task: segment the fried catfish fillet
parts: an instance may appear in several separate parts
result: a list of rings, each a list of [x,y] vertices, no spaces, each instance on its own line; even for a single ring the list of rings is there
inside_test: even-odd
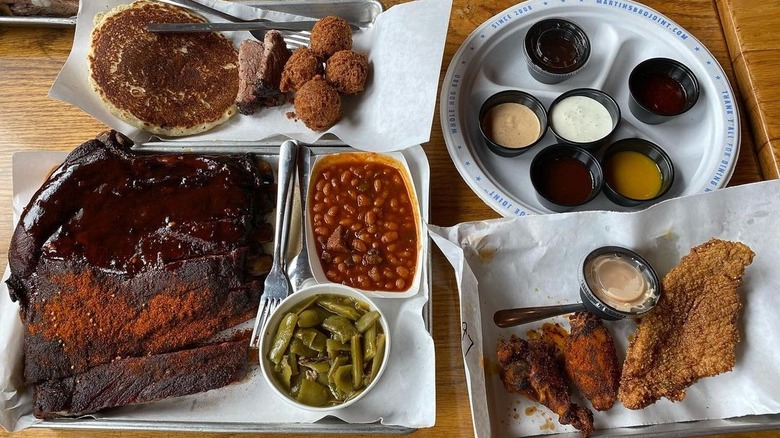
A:
[[[736,363],[735,348],[740,336],[736,325],[742,304],[737,288],[741,285],[745,267],[752,262],[755,253],[743,243],[713,239],[694,248],[662,280],[663,293],[657,307],[641,320],[635,336],[628,349],[623,367],[618,398],[628,409],[641,409],[664,397],[672,401],[682,401],[685,396],[685,389],[700,379],[730,371]]]
[[[571,333],[567,338],[564,349],[565,366],[566,372],[570,379],[579,389],[582,395],[590,401],[594,409],[601,411],[610,409],[616,401],[621,372],[614,343],[611,335],[600,319],[590,312],[578,312],[570,317]]]
[[[533,401],[541,403],[557,414],[561,424],[570,424],[582,432],[582,436],[586,437],[594,430],[592,412],[588,409],[577,405],[570,401],[570,390],[563,373],[555,359],[555,346],[550,342],[540,339],[526,341],[513,334],[509,340],[499,340],[497,347],[497,355],[500,368],[499,374],[505,388],[509,392],[520,394]]]

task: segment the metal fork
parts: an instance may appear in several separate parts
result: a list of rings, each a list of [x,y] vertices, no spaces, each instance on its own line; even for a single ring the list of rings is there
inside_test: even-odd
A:
[[[296,142],[287,140],[280,147],[278,173],[276,212],[276,224],[274,232],[274,246],[272,267],[266,278],[264,285],[264,291],[260,301],[252,335],[250,339],[250,347],[257,347],[260,335],[270,315],[284,298],[288,296],[293,290],[285,269],[285,261],[287,238],[289,230],[289,220],[291,216],[287,211],[291,206],[291,190],[292,176],[295,168],[298,146]]]
[[[191,0],[161,0],[163,2],[191,9],[203,13],[215,15],[227,21],[236,23],[249,22],[254,22],[267,21],[262,19],[245,20]],[[289,47],[295,48],[309,45],[309,40],[310,32],[306,31],[300,32],[296,32],[280,31]],[[252,36],[260,41],[263,41],[266,31],[264,30],[249,31]]]
[[[298,255],[295,256],[291,262],[288,271],[294,291],[298,291],[306,280],[313,278],[313,274],[310,267],[307,245],[307,234],[306,230],[307,220],[307,195],[311,165],[311,152],[309,148],[304,146],[299,146],[297,165],[297,172],[300,198],[301,216],[301,249]]]

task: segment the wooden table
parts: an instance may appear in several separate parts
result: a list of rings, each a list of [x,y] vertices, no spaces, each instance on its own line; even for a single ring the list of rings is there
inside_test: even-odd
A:
[[[755,145],[761,171],[765,179],[773,179],[780,178],[780,89],[776,71],[780,65],[780,35],[774,32],[766,32],[766,29],[775,28],[780,24],[780,2],[767,2],[765,6],[757,7],[747,0],[717,0],[717,4],[722,20],[723,29],[727,40],[730,60],[737,78],[737,84],[743,96],[744,108],[753,132]]]
[[[69,52],[73,35],[73,30],[64,29],[0,28],[0,207],[0,267],[7,264],[7,250],[12,230],[10,207],[12,190],[11,159],[14,152],[32,149],[68,151],[107,128],[75,107],[47,98],[47,92]],[[436,345],[437,367],[437,415],[435,427],[418,431],[413,435],[420,437],[471,437],[473,432],[460,345],[460,334],[458,293],[452,269],[437,249],[433,251],[433,333]],[[468,187],[460,177],[448,155],[437,115],[434,122],[431,140],[425,147],[431,166],[431,223],[448,226],[461,222],[498,217]],[[733,85],[736,81],[715,0],[646,0],[647,4],[679,23],[704,43],[724,67]],[[484,21],[514,3],[510,0],[454,0],[442,69],[442,77],[455,52],[471,31]],[[763,177],[756,156],[753,139],[764,127],[763,122],[743,123],[741,152],[731,184],[740,184],[758,181]],[[119,436],[120,432],[88,431],[58,431],[35,429],[25,431],[17,436],[76,437]],[[769,431],[728,435],[732,437],[755,438],[780,437],[780,432]],[[746,16],[743,23],[761,27],[768,12]],[[162,433],[137,431],[123,434],[137,438],[167,436]],[[780,8],[771,8],[775,22],[780,21]],[[214,434],[188,433],[176,436],[218,436]],[[388,7],[401,1],[393,0],[384,2]],[[719,5],[738,1],[718,0]]]

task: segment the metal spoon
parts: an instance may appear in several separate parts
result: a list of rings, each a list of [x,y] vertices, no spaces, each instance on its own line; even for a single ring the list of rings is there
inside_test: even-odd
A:
[[[494,317],[494,321],[497,326],[504,328],[520,325],[552,317],[586,310],[585,304],[580,303],[572,304],[551,306],[529,307],[521,308],[505,309],[495,312]]]

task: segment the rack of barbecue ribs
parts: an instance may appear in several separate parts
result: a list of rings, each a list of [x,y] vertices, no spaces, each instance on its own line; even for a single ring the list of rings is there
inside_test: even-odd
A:
[[[106,407],[194,393],[240,380],[247,362],[246,345],[212,342],[214,335],[254,317],[265,276],[261,241],[269,235],[264,217],[274,208],[271,169],[247,155],[144,154],[131,150],[132,142],[113,130],[75,148],[37,191],[21,215],[8,252],[11,275],[7,282],[12,299],[19,302],[24,331],[24,380],[37,387],[34,403],[37,417],[82,414]],[[203,374],[213,377],[208,384],[193,377]]]

